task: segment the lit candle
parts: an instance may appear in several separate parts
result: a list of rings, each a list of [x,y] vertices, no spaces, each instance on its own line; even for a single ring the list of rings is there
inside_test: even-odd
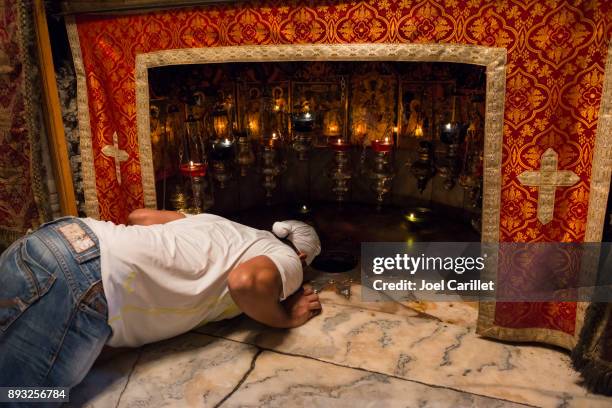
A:
[[[206,172],[206,168],[205,164],[201,163],[195,163],[191,160],[189,163],[181,164],[180,167],[180,171],[184,176],[193,177],[201,177],[205,176]]]
[[[404,215],[405,219],[409,222],[415,224],[426,223],[433,212],[427,208],[416,207],[414,208],[410,208]]]
[[[310,209],[306,204],[302,204],[299,209],[299,213],[302,214],[309,214],[311,210]]]
[[[390,140],[388,136],[386,136],[384,140],[385,141],[374,140],[371,145],[372,145],[372,149],[376,152],[382,153],[386,153],[390,151],[392,146],[392,142]]]
[[[417,126],[414,132],[414,136],[417,137],[423,137],[423,130],[421,125],[417,125]]]
[[[280,142],[280,139],[277,133],[273,131],[272,136],[269,141],[269,146],[273,148],[279,147],[278,146]]]
[[[346,151],[350,148],[350,144],[344,142],[343,138],[339,138],[335,141],[329,143],[329,146],[332,150],[337,151]]]

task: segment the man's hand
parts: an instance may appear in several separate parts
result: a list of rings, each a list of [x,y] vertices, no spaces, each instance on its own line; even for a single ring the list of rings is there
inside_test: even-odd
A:
[[[302,325],[321,310],[318,295],[307,285],[281,303],[279,299],[282,291],[282,279],[275,264],[267,256],[257,256],[241,264],[231,271],[228,277],[228,287],[231,297],[239,308],[252,319],[272,327],[281,328],[290,328]]]
[[[313,317],[317,315],[321,312],[322,308],[318,295],[315,293],[310,285],[304,285],[302,289],[287,298],[282,304],[289,316],[291,327],[297,327],[304,324]]]

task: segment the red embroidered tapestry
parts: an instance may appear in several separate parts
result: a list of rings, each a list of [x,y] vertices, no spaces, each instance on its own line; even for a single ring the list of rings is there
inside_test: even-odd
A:
[[[187,8],[111,16],[77,16],[74,25],[68,24],[77,74],[81,76],[86,95],[79,95],[81,131],[85,122],[89,128],[84,143],[91,143],[91,159],[95,173],[95,185],[90,186],[89,214],[117,222],[124,222],[130,210],[144,206],[136,118],[135,59],[138,54],[175,49],[243,45],[361,43],[452,43],[506,48],[507,52],[505,109],[504,114],[500,241],[583,241],[585,237],[595,139],[602,96],[607,53],[612,31],[612,2],[553,0],[522,1],[500,0],[373,0],[368,1],[284,2],[255,2],[230,5]],[[481,329],[485,334],[508,339],[547,341],[571,348],[576,331],[577,309],[576,303],[507,303],[495,305],[493,321]],[[558,168],[574,172],[580,179],[575,185],[557,190],[552,221],[543,225],[537,218],[538,188],[525,186],[517,178],[522,172],[540,168],[540,157],[550,147],[558,153]],[[125,151],[128,155],[120,161],[121,184],[116,175],[115,156],[102,153],[105,145]]]
[[[40,124],[38,120],[38,103],[36,67],[32,60],[35,55],[30,48],[34,40],[33,33],[32,6],[29,1],[4,0],[0,2],[0,164],[0,242],[0,247],[4,247],[31,228],[37,226],[49,217],[40,159]]]

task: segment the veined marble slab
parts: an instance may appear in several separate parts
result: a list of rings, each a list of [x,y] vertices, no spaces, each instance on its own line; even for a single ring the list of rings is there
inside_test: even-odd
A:
[[[400,316],[424,317],[429,316],[433,319],[466,327],[476,327],[478,315],[478,302],[429,302],[427,301],[399,302],[392,300],[381,302],[368,302],[362,301],[362,292],[373,290],[362,286],[358,283],[351,283],[350,288],[351,296],[348,298],[336,292],[331,284],[319,293],[322,304],[334,304],[355,307],[363,309],[391,313]]]
[[[84,380],[76,387],[71,390],[70,395],[70,403],[63,405],[66,407],[76,407],[99,408],[116,407],[119,401],[121,395],[127,383],[129,375],[138,359],[139,349],[126,349],[115,353],[111,358],[105,359],[99,359],[94,365]]]
[[[263,352],[257,359],[253,370],[234,394],[224,402],[223,407],[277,407],[281,408],[294,407],[332,407],[336,408],[375,407],[490,407],[505,408],[522,406],[517,404],[447,389],[428,386],[383,375],[334,365],[300,357],[286,356],[270,352]]]
[[[148,346],[144,348],[131,375],[117,407],[213,407],[233,390],[248,371],[254,358],[258,351],[255,347],[248,345],[191,333],[170,340]]]
[[[540,406],[567,406],[610,407],[612,399],[590,394],[580,384],[579,374],[571,368],[569,356],[554,349],[528,345],[513,345],[493,341],[477,336],[472,328],[432,320],[324,303],[323,312],[303,326],[292,330],[278,330],[267,328],[245,317],[202,327],[198,331],[257,345],[264,348],[331,362],[348,367],[355,367],[434,385],[449,387],[458,390],[501,399]]]
[[[319,293],[320,301],[324,304],[333,304],[359,308],[361,309],[377,311],[394,314],[400,316],[409,316],[416,317],[420,313],[405,305],[395,301],[381,302],[366,302],[362,301],[362,290],[369,290],[356,283],[352,283],[350,286],[350,297],[346,297],[336,292],[334,285],[328,285]]]

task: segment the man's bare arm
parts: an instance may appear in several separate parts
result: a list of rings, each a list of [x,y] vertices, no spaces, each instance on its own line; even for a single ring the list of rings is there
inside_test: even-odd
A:
[[[291,296],[282,303],[279,300],[282,289],[282,283],[280,275],[274,263],[268,258],[264,256],[258,256],[240,265],[229,273],[228,284],[230,294],[237,305],[244,313],[255,320],[272,327],[283,328],[298,327],[320,312],[321,308],[318,297],[309,287],[305,287]]]
[[[159,224],[163,224],[180,219],[185,218],[185,215],[174,211],[147,209],[138,209],[131,212],[128,217],[128,225],[141,225],[145,226]]]

